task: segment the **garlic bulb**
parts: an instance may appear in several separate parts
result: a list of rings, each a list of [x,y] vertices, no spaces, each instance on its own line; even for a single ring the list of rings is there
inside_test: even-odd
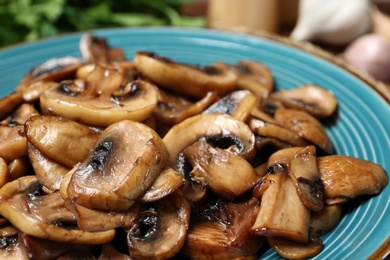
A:
[[[290,36],[294,41],[317,41],[334,45],[345,45],[360,36],[371,30],[371,0],[300,0],[299,5],[299,14],[297,23]]]

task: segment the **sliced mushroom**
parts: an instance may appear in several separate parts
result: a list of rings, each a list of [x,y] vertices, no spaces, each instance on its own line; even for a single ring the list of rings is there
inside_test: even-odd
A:
[[[256,96],[249,91],[245,90],[238,90],[230,93],[226,95],[221,99],[216,102],[204,111],[203,113],[222,113],[227,114],[238,120],[243,121],[247,119],[256,103]]]
[[[269,174],[264,177],[263,183],[259,183],[258,186],[261,190],[261,202],[260,209],[255,222],[250,231],[253,234],[264,236],[280,237],[300,243],[307,243],[309,235],[310,214],[310,210],[304,206],[297,194],[294,183],[288,174],[286,167],[282,165],[270,165]],[[256,197],[260,195],[260,191],[256,191],[257,187],[253,192],[258,194]]]
[[[128,255],[121,253],[117,250],[110,244],[105,244],[104,246],[103,244],[102,252],[98,259],[96,260],[132,260],[132,258]]]
[[[200,98],[204,97],[209,91],[217,91],[220,95],[224,95],[228,93],[236,87],[237,77],[235,73],[227,66],[223,63],[215,63],[202,69],[175,62],[167,58],[152,52],[140,51],[134,55],[134,63],[139,71],[158,85],[162,86],[175,92],[181,94],[191,97]]]
[[[86,126],[65,118],[53,116],[33,116],[25,123],[25,130],[28,141],[30,143],[46,157],[50,160],[54,161],[67,168],[73,168],[73,166],[86,158],[97,139],[100,133],[90,129]]]
[[[184,182],[183,175],[176,171],[171,168],[166,168],[161,172],[140,200],[140,202],[144,203],[148,203],[159,200],[168,195],[172,193],[183,185]]]
[[[27,103],[23,103],[12,113],[4,120],[1,123],[8,126],[22,125],[31,117],[39,114],[35,107],[31,104]]]
[[[332,205],[325,205],[322,210],[318,212],[314,212],[311,214],[310,225],[315,231],[317,235],[317,236],[321,236],[328,232],[337,226],[337,225],[340,221],[342,217],[342,204],[334,204]]]
[[[111,69],[97,65],[93,71],[87,75],[86,79],[71,81],[73,80],[63,81],[57,86],[44,91],[40,97],[40,104],[43,114],[61,116],[90,125],[105,127],[113,123],[128,119],[137,121],[141,121],[149,117],[157,105],[158,98],[157,91],[154,85],[148,82],[142,80],[138,80],[124,83],[125,76],[115,69]]]
[[[70,200],[65,200],[65,206],[69,211],[73,213],[77,221],[77,226],[82,230],[92,232],[103,231],[115,229],[120,227],[126,229],[130,228],[136,216],[137,212],[133,207],[126,211],[110,211],[91,209],[80,205]]]
[[[190,218],[190,205],[187,201],[182,193],[179,190],[174,193],[164,198],[153,203],[150,207],[140,211],[138,218],[137,224],[132,227],[128,232],[127,241],[128,248],[132,259],[167,259],[175,255],[182,247],[186,239]]]
[[[323,208],[324,202],[322,188],[322,184],[318,172],[316,152],[315,146],[311,145],[303,148],[295,154],[288,164],[289,172],[291,177],[295,183],[297,189],[297,193],[303,204],[308,208],[313,211],[319,211]]]
[[[55,58],[50,59],[35,67],[30,70],[22,79],[16,89],[19,91],[23,90],[29,87],[30,85],[39,81],[52,81],[57,82],[71,77],[82,64],[83,64],[81,60],[75,57],[69,56],[65,56],[61,57]]]
[[[231,259],[248,256],[254,256],[263,244],[263,237],[253,235],[248,232],[255,220],[259,209],[259,201],[253,198],[236,203],[224,201],[220,199],[214,202],[208,204],[201,209],[199,213],[191,218],[191,223],[185,244],[179,255],[185,257],[190,257],[194,259]]]
[[[40,152],[39,150],[29,143],[28,144],[28,156],[33,168],[35,175],[41,182],[46,188],[52,191],[56,191],[60,189],[61,183],[65,175],[69,172],[70,168],[64,166],[49,159]]]
[[[50,81],[37,81],[39,82],[32,83],[29,87],[22,90],[23,98],[24,101],[30,103],[34,103],[38,102],[41,94],[46,90],[54,87],[58,85],[58,82]]]
[[[18,241],[22,252],[30,259],[35,259],[56,260],[63,256],[73,252],[94,253],[99,253],[100,246],[98,245],[81,244],[71,243],[58,242],[42,238],[35,237],[19,231]]]
[[[0,99],[0,120],[2,120],[4,119],[13,111],[20,105],[23,103],[23,96],[21,92],[17,91],[12,93]]]
[[[388,184],[388,176],[382,166],[373,162],[367,160],[341,155],[327,155],[329,156],[318,157],[317,161],[319,174],[324,187],[323,189],[324,193],[324,197],[328,203],[334,200],[340,199],[350,199],[362,195],[372,195],[377,194]]]
[[[241,121],[235,119],[228,115],[222,114],[202,114],[191,117],[172,127],[168,133],[164,136],[163,140],[167,147],[170,154],[167,166],[177,169],[177,160],[180,153],[187,147],[204,137],[210,142],[218,145],[216,145],[242,157],[249,161],[254,158],[255,152],[254,147],[255,139],[254,135],[247,125]]]
[[[158,104],[154,112],[154,114],[159,121],[169,126],[179,123],[185,119],[190,117],[201,113],[218,99],[217,92],[213,91],[208,92],[205,96],[198,100],[194,102],[185,97],[173,94],[163,90],[159,88],[159,97]]]
[[[296,242],[286,239],[278,237],[267,237],[267,240],[271,247],[282,257],[286,259],[306,259],[315,256],[321,252],[323,248],[323,244],[321,240],[315,236],[315,232],[310,232],[313,233],[313,237],[310,237],[308,243],[300,243]]]
[[[23,134],[25,128],[21,125],[17,125],[13,127],[4,126],[0,126],[0,155],[7,163],[11,163],[14,160],[23,156],[27,154],[27,143],[26,138]]]
[[[84,60],[89,63],[108,63],[125,61],[126,59],[125,55],[122,48],[111,48],[105,38],[95,36],[90,33],[84,33],[81,38],[79,42],[79,46],[80,52]]]
[[[183,155],[192,167],[191,172],[183,172],[184,175],[189,174],[192,179],[203,179],[205,183],[212,192],[218,196],[226,199],[233,200],[237,198],[254,187],[259,180],[259,176],[249,162],[237,155],[219,148],[214,147],[202,139],[183,150]]]
[[[58,192],[46,195],[42,191],[42,185],[35,176],[26,176],[18,179],[3,186],[0,191],[0,210],[3,216],[6,218],[20,231],[35,237],[43,238],[59,242],[68,242],[84,244],[96,244],[107,243],[112,240],[115,234],[115,230],[109,230],[101,232],[88,232],[74,228],[75,220],[74,215],[64,207],[64,202]]]
[[[149,188],[163,169],[169,156],[167,149],[163,142],[156,132],[141,123],[125,120],[111,125],[105,129],[96,142],[93,148],[85,160],[75,166],[65,177],[61,187],[61,193],[66,197],[85,207],[107,210],[126,210],[131,207],[135,200],[144,194]]]
[[[321,118],[328,117],[334,114],[337,108],[338,104],[337,100],[333,93],[317,85],[313,84],[307,84],[294,88],[285,90],[281,90],[272,92],[266,102],[276,104],[280,103],[283,107],[296,109],[303,110],[307,112],[316,117]]]
[[[0,158],[0,187],[1,187],[5,184],[6,184],[9,178],[9,171],[8,166],[5,160],[1,157]]]
[[[232,66],[234,71],[238,77],[238,82],[237,84],[239,89],[245,89],[251,91],[253,94],[262,99],[267,98],[273,89],[273,77],[271,72],[268,67],[261,63],[257,61],[251,60],[244,60],[236,63]]]
[[[307,112],[295,109],[290,109],[280,108],[275,111],[274,117],[276,121],[285,127],[299,135],[302,138],[310,142],[326,153],[331,154],[333,151],[333,146],[328,136],[324,126],[319,120],[308,113]]]
[[[33,171],[33,169],[30,161],[27,155],[18,158],[12,161],[8,166],[9,173],[9,177],[8,181],[12,181],[17,179],[17,178],[31,174]]]

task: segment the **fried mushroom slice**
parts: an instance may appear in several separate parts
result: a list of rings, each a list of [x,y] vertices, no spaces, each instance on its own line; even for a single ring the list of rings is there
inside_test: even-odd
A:
[[[127,237],[127,245],[132,259],[167,259],[179,252],[185,242],[190,219],[190,205],[179,189],[174,193],[149,205],[145,205],[145,210],[140,209],[135,225],[129,231]]]
[[[208,92],[205,96],[198,100],[193,101],[188,98],[165,91],[160,88],[158,89],[159,95],[158,104],[156,108],[153,113],[160,122],[169,126],[179,123],[185,119],[190,117],[201,113],[218,99],[217,92],[213,91]]]
[[[254,146],[255,142],[255,138],[253,133],[246,124],[241,121],[237,120],[226,114],[201,114],[189,118],[171,128],[169,132],[164,136],[163,140],[167,147],[170,155],[167,165],[177,170],[177,160],[180,153],[187,147],[202,138],[204,138],[211,143],[221,147],[232,153],[240,156],[249,161],[254,157],[255,153]]]
[[[82,64],[83,64],[81,60],[75,57],[71,56],[62,56],[64,57],[53,58],[46,61],[41,64],[34,67],[27,73],[24,76],[17,87],[17,91],[23,90],[27,88],[34,83],[41,81],[51,81],[57,82],[71,77]]]
[[[9,171],[8,166],[5,160],[1,157],[0,158],[0,187],[1,187],[5,184],[6,184],[9,178]]]
[[[13,111],[20,105],[23,103],[23,96],[21,92],[17,91],[15,91],[4,97],[0,99],[0,120],[2,120],[4,119]]]
[[[278,106],[278,104],[286,108],[291,108],[296,109],[303,110],[307,112],[316,117],[321,118],[328,117],[334,114],[337,108],[338,104],[336,97],[333,93],[317,85],[313,84],[307,84],[294,88],[285,90],[281,90],[272,92],[267,100],[267,102]]]
[[[339,199],[351,199],[361,195],[374,195],[379,193],[388,183],[388,176],[382,166],[376,163],[363,159],[342,155],[327,155],[329,156],[318,157],[317,160],[319,174],[324,187],[323,189],[325,198],[328,204]]]
[[[238,90],[230,93],[226,95],[206,109],[203,113],[222,113],[227,114],[231,116],[236,119],[244,122],[247,119],[256,103],[256,96],[247,90]]]
[[[231,202],[220,199],[210,202],[192,215],[191,222],[186,241],[179,255],[193,259],[231,259],[248,256],[254,256],[263,244],[263,237],[250,234],[249,230],[253,224],[259,211],[259,201],[254,198],[238,202]]]
[[[158,85],[167,88],[174,92],[187,96],[197,98],[202,98],[210,91],[216,91],[222,96],[228,93],[236,87],[237,77],[230,67],[218,62],[203,68],[199,68],[179,63],[152,52],[143,51],[135,52],[134,59],[135,66],[141,73]]]
[[[111,125],[103,131],[89,154],[84,161],[78,164],[65,176],[60,189],[64,198],[68,198],[83,206],[95,209],[110,210],[126,210],[132,206],[135,200],[144,194],[164,168],[169,155],[166,146],[156,132],[144,124],[128,120],[125,120]]]
[[[3,186],[0,190],[0,210],[3,216],[9,220],[18,230],[32,236],[51,240],[61,242],[84,244],[96,244],[107,243],[111,241],[115,234],[115,230],[109,230],[101,232],[88,232],[75,228],[75,219],[72,213],[66,209],[59,193],[43,194],[42,189],[42,185],[35,176],[26,176],[18,179]]]
[[[333,146],[329,137],[328,136],[324,126],[319,120],[307,112],[295,109],[282,108],[278,108],[275,112],[274,117],[275,121],[276,121],[288,129],[294,132],[304,139],[310,142],[323,151],[328,154],[331,154],[333,151]]]
[[[28,142],[42,154],[42,156],[67,168],[72,168],[78,163],[85,159],[96,141],[100,133],[84,125],[65,118],[54,116],[40,116],[31,117],[25,124],[25,131]]]
[[[24,129],[23,125],[17,125],[12,127],[6,126],[0,126],[0,156],[8,163],[10,163],[16,159],[21,157],[27,154],[27,140],[23,133]]]
[[[130,120],[141,121],[149,117],[152,113],[157,105],[158,99],[158,94],[155,86],[149,82],[142,80],[137,80],[129,82],[125,80],[125,76],[116,69],[104,67],[100,65],[96,65],[93,71],[87,75],[85,79],[61,81],[58,85],[43,92],[40,98],[40,103],[42,114],[62,116],[69,119],[89,125],[95,126],[106,127],[113,123],[126,119]]]
[[[310,225],[314,230],[316,232],[317,236],[321,236],[328,232],[337,226],[337,225],[340,221],[342,217],[342,204],[334,204],[332,205],[325,205],[322,210],[318,212],[314,212],[311,214]]]

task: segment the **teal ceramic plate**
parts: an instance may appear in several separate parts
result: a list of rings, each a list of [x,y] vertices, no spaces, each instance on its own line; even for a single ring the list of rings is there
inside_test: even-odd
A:
[[[107,38],[112,46],[123,48],[129,60],[137,50],[150,50],[181,62],[204,65],[220,60],[232,63],[244,59],[260,60],[270,68],[274,76],[276,89],[286,89],[307,83],[316,83],[334,92],[339,102],[338,120],[333,124],[327,125],[327,131],[334,145],[336,153],[367,159],[380,164],[390,173],[390,107],[383,98],[367,85],[357,78],[329,62],[300,50],[266,39],[245,35],[233,34],[202,29],[156,28],[133,28],[129,29],[111,29],[94,31],[95,35]],[[378,196],[358,199],[347,207],[344,217],[335,230],[322,237],[325,249],[314,259],[365,259],[378,249],[390,235],[390,184]],[[0,96],[4,96],[13,90],[23,75],[34,66],[43,62],[50,58],[68,55],[79,56],[78,44],[81,34],[72,34],[37,42],[9,47],[0,51]],[[278,259],[277,253],[269,249],[260,259]]]

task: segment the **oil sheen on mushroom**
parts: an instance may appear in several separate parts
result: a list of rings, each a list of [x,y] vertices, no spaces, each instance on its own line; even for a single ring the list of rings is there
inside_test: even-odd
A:
[[[86,207],[95,209],[112,210],[125,210],[131,207],[136,199],[144,194],[164,168],[169,155],[166,146],[156,132],[141,123],[125,120],[111,125],[103,131],[101,135],[96,142],[90,153],[85,160],[77,165],[65,176],[61,186],[61,191],[62,195]]]

